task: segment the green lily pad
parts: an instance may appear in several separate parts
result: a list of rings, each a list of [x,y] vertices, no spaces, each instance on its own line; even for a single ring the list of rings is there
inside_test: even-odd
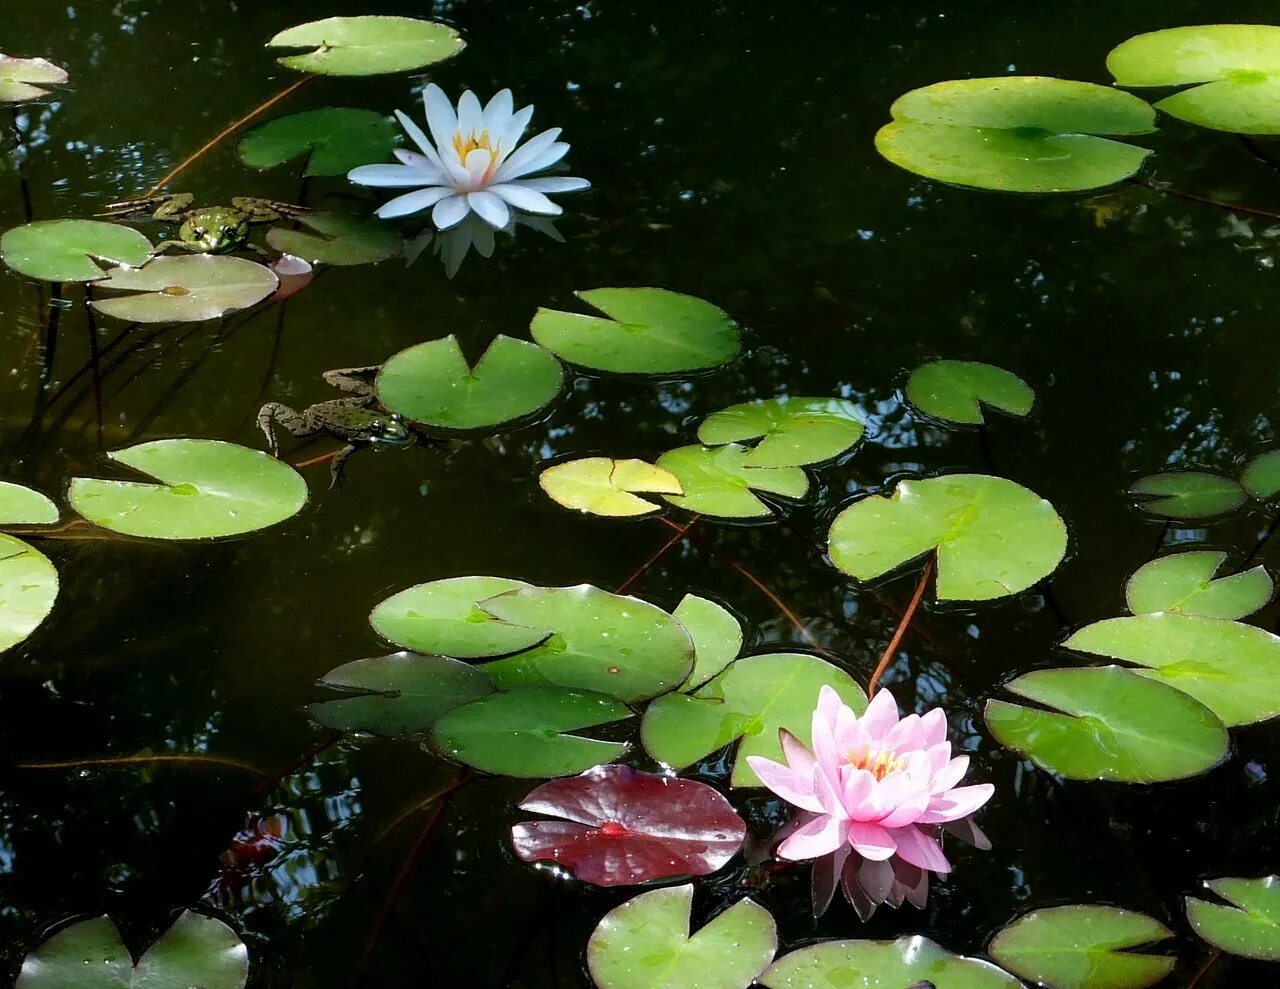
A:
[[[73,477],[69,491],[70,504],[83,516],[103,528],[128,535],[164,539],[200,539],[239,535],[272,526],[297,514],[309,498],[306,482],[294,468],[257,450],[217,440],[184,438],[152,441],[109,453],[112,460],[157,479],[156,483]]]
[[[1107,136],[1148,134],[1154,130],[1154,109],[1137,97],[1105,86],[1038,76],[1006,76],[941,82],[906,93],[891,106],[892,121],[876,133],[876,149],[889,161],[909,171],[935,180],[983,189],[1033,193],[1081,191],[1117,183],[1137,172],[1150,150],[1111,140]]]
[[[502,621],[531,628],[539,623],[555,631],[547,640],[523,652],[486,663],[483,669],[497,687],[504,690],[525,686],[550,685],[590,691],[628,702],[650,698],[679,686],[689,675],[694,661],[694,647],[688,633],[670,614],[637,598],[612,594],[590,585],[571,587],[530,587],[507,592],[480,602],[481,609]]]
[[[687,630],[695,646],[695,662],[692,672],[680,689],[683,693],[695,690],[724,670],[738,655],[743,645],[744,635],[741,625],[733,614],[715,602],[692,594],[686,594],[672,614]]]
[[[140,267],[150,259],[153,246],[147,238],[131,227],[94,220],[63,219],[32,222],[9,230],[0,237],[0,254],[8,267],[28,277],[51,282],[87,282],[107,278],[108,274],[92,259],[97,258],[112,264]]]
[[[865,710],[867,699],[863,691],[846,672],[817,657],[805,654],[779,653],[740,658],[692,694],[670,693],[650,703],[643,715],[641,731],[643,745],[652,757],[679,770],[741,738],[730,780],[733,787],[761,786],[759,779],[748,763],[747,756],[761,756],[782,762],[779,729],[785,729],[808,745],[811,741],[811,721],[821,687],[829,684],[857,714]]]
[[[16,103],[37,99],[50,93],[44,86],[65,84],[68,80],[68,74],[64,69],[43,58],[20,58],[0,53],[0,103]]]
[[[738,327],[728,315],[714,305],[697,298],[657,288],[603,288],[575,293],[582,301],[606,314],[607,318],[539,308],[531,324],[532,339],[566,361],[587,368],[616,373],[667,374],[714,368],[731,360],[741,351],[741,336]]]
[[[1150,783],[1191,777],[1212,768],[1227,754],[1228,738],[1225,727],[1213,712],[1187,694],[1123,668],[1113,666],[1100,668],[1071,668],[1036,670],[1004,685],[1011,692],[1056,710],[1030,708],[995,699],[986,701],[985,715],[987,727],[1001,744],[1020,753],[1042,768],[1071,779]]]
[[[760,976],[759,982],[772,989],[913,989],[922,983],[941,989],[1024,989],[1021,982],[988,961],[955,955],[923,936],[915,935],[888,941],[835,940],[822,942],[790,952],[777,961]]]
[[[680,494],[683,490],[677,478],[668,471],[643,461],[632,459],[617,460],[605,457],[593,457],[569,461],[546,469],[539,476],[539,484],[554,501],[570,509],[608,517],[629,517],[643,515],[658,511],[661,506],[641,497],[638,493]]]
[[[1176,520],[1195,521],[1217,517],[1232,511],[1244,504],[1247,495],[1234,480],[1212,472],[1195,470],[1175,470],[1147,476],[1140,479],[1130,487],[1129,494],[1138,497],[1138,507],[1149,514]]]
[[[1266,961],[1280,961],[1280,877],[1272,875],[1256,879],[1224,878],[1206,881],[1206,887],[1233,906],[1190,897],[1186,898],[1186,912],[1192,927],[1200,937],[1216,947],[1231,954]]]
[[[59,511],[55,503],[38,491],[16,483],[0,481],[0,525],[35,525],[56,523],[59,518]]]
[[[835,566],[859,580],[872,580],[930,552],[937,552],[937,597],[941,600],[986,600],[1019,593],[1054,571],[1065,555],[1067,540],[1065,525],[1051,504],[1030,490],[1004,478],[970,473],[899,482],[891,496],[870,496],[857,501],[840,513],[829,532],[829,554]]]
[[[432,728],[433,743],[449,757],[484,772],[515,777],[538,778],[572,775],[622,757],[629,745],[564,733],[620,721],[633,715],[629,708],[614,699],[597,694],[558,687],[527,687],[491,695],[445,713]]]
[[[239,142],[238,154],[243,164],[256,169],[269,169],[306,155],[305,176],[340,176],[361,165],[389,158],[397,142],[398,131],[391,119],[374,111],[352,108],[324,108],[273,119],[249,131]]]
[[[468,576],[433,581],[413,586],[388,598],[375,607],[370,616],[371,626],[383,637],[408,650],[466,659],[487,658],[519,652],[544,642],[553,631],[539,622],[527,627],[502,621],[480,608],[478,603],[501,594],[532,586],[522,581],[491,576]]]
[[[860,441],[865,432],[856,404],[844,399],[812,397],[785,397],[739,404],[713,414],[705,419],[698,429],[698,438],[703,445],[714,446],[760,439],[743,460],[743,466],[773,468],[796,467],[830,460],[848,451]]]
[[[1127,606],[1136,615],[1169,612],[1230,620],[1241,619],[1259,610],[1269,602],[1274,592],[1274,582],[1262,564],[1232,575],[1214,578],[1227,559],[1225,552],[1207,550],[1176,553],[1148,562],[1131,577],[1126,587]]]
[[[776,925],[768,910],[749,899],[739,900],[690,937],[690,915],[694,886],[690,884],[645,892],[608,912],[590,936],[587,949],[587,961],[593,983],[602,989],[652,989],[678,986],[682,989],[747,989],[772,960],[778,946]]]
[[[267,244],[283,254],[290,254],[304,259],[313,264],[321,263],[338,266],[372,264],[402,255],[404,238],[389,224],[380,219],[337,212],[317,212],[300,215],[297,219],[307,230],[292,229],[280,226],[271,227],[266,236]]]
[[[1155,103],[1156,108],[1185,121],[1212,129],[1251,134],[1280,134],[1280,28],[1272,25],[1217,24],[1181,27],[1141,34],[1121,43],[1107,56],[1107,65],[1118,85],[1130,87],[1195,85]]]
[[[1165,613],[1104,620],[1082,628],[1062,644],[1067,648],[1136,664],[1146,668],[1133,671],[1187,693],[1209,708],[1229,727],[1259,722],[1280,716],[1280,637],[1256,627],[1226,620],[1190,615]]]
[[[242,989],[247,982],[249,965],[248,950],[233,930],[218,920],[185,911],[143,955],[135,965],[115,926],[105,915],[65,927],[25,957],[14,989],[171,989],[196,985],[203,989]]]
[[[531,416],[551,403],[563,387],[564,369],[553,355],[536,344],[498,335],[474,367],[469,368],[456,338],[452,335],[408,348],[389,359],[377,376],[376,389],[379,398],[387,408],[421,424],[460,430],[490,428]]]
[[[59,590],[59,578],[56,568],[44,555],[20,540],[0,533],[0,651],[9,649],[28,638],[44,620],[52,609]]]
[[[231,256],[191,254],[177,257],[160,256],[140,268],[120,267],[111,269],[97,289],[135,293],[114,298],[94,298],[92,307],[109,316],[134,322],[172,322],[209,320],[254,305],[271,295],[279,285],[278,277],[262,264]]]
[[[1002,368],[983,363],[953,360],[938,360],[923,365],[912,372],[905,387],[905,396],[914,407],[924,414],[943,421],[978,426],[985,422],[983,407],[990,407],[1018,417],[1027,416],[1035,403],[1034,391],[1018,376]]]
[[[1248,493],[1257,499],[1265,501],[1270,499],[1280,492],[1280,450],[1272,450],[1259,455],[1251,460],[1246,466],[1241,476],[1241,483]]]
[[[1130,950],[1172,937],[1172,932],[1155,919],[1141,913],[1100,905],[1068,905],[1031,911],[997,933],[989,945],[989,954],[1006,969],[1035,985],[1061,989],[1144,989],[1163,980],[1177,961],[1174,957],[1137,953]]]
[[[797,467],[773,468],[747,466],[746,461],[752,451],[735,443],[716,447],[693,445],[681,447],[661,454],[656,465],[676,476],[684,494],[664,496],[671,504],[689,511],[722,518],[752,518],[770,516],[770,507],[754,493],[759,491],[793,499],[803,498],[809,490],[809,479],[803,470]]]
[[[267,43],[267,47],[284,48],[312,48],[310,52],[279,58],[280,64],[295,70],[321,75],[360,76],[413,71],[452,57],[465,48],[465,43],[455,30],[443,24],[401,16],[370,15],[334,17],[295,26],[277,34]]]
[[[321,725],[347,732],[360,731],[383,736],[395,736],[425,732],[446,712],[494,692],[493,686],[485,674],[467,663],[441,656],[399,652],[390,655],[359,660],[337,667],[322,678],[319,684],[359,695],[312,704],[308,710]]]

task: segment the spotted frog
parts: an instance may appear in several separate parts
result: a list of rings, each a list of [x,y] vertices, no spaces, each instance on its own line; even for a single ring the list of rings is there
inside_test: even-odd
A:
[[[154,253],[175,249],[207,254],[223,254],[246,248],[265,253],[248,244],[251,226],[309,212],[306,208],[257,198],[234,197],[230,206],[193,207],[193,194],[174,194],[154,197],[147,197],[110,204],[97,216],[105,218],[146,218],[180,225],[176,237],[163,242]]]

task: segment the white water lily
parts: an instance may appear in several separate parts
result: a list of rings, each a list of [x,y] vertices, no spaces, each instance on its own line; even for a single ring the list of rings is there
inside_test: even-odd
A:
[[[533,105],[515,112],[511,90],[501,90],[483,108],[473,91],[464,92],[455,110],[440,87],[429,83],[423,94],[430,139],[404,112],[397,111],[398,120],[422,153],[398,148],[394,153],[401,164],[374,164],[358,167],[347,175],[353,183],[388,188],[422,187],[392,199],[375,212],[380,218],[389,219],[432,209],[432,221],[439,230],[453,228],[472,211],[496,230],[508,226],[512,207],[535,214],[558,216],[563,210],[546,195],[589,188],[590,182],[578,177],[533,175],[554,165],[569,151],[569,144],[557,140],[562,128],[547,129],[521,145],[520,140],[533,115]]]

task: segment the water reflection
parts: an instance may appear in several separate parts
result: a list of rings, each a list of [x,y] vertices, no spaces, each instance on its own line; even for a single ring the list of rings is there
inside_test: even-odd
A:
[[[406,243],[406,265],[413,265],[429,248],[444,267],[447,276],[452,279],[458,272],[467,256],[473,251],[482,258],[490,259],[498,248],[500,234],[510,242],[514,242],[518,227],[526,227],[560,243],[566,240],[556,227],[554,219],[511,209],[507,224],[500,229],[496,229],[473,213],[469,213],[459,224],[444,231],[438,231],[432,226],[428,226]]]

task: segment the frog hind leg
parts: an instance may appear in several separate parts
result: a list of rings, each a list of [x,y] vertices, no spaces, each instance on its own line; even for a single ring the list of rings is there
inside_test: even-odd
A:
[[[267,439],[272,456],[279,457],[279,447],[274,427],[278,424],[295,437],[306,438],[317,435],[323,431],[323,426],[305,412],[300,413],[287,405],[277,402],[270,402],[261,407],[257,417],[257,424]]]
[[[175,221],[190,207],[194,200],[194,194],[172,194],[166,195],[144,197],[107,204],[101,212],[95,215],[100,218],[122,218],[148,215],[155,219]]]
[[[322,378],[328,385],[361,398],[372,398],[374,394],[373,382],[381,368],[381,364],[372,366],[340,368],[322,372]]]
[[[305,207],[258,198],[250,197],[233,197],[231,201],[233,206],[247,214],[251,223],[263,223],[276,221],[284,217],[290,217],[313,212]]]
[[[349,458],[359,447],[354,443],[349,443],[335,455],[330,467],[331,489],[338,487],[344,479],[344,468]]]

